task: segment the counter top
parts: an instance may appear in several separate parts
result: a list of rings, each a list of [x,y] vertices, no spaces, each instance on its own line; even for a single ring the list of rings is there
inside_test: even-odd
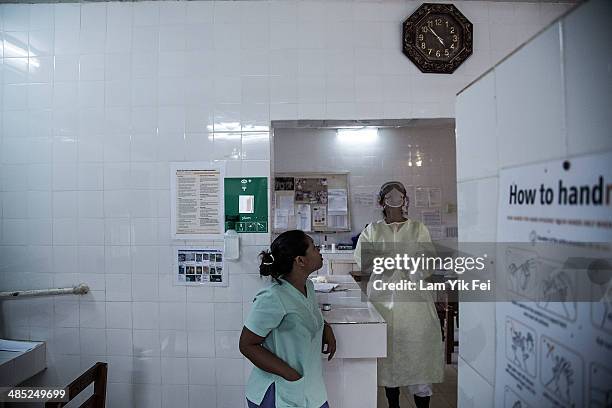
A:
[[[329,324],[385,324],[386,322],[370,302],[362,298],[362,293],[357,283],[353,280],[351,276],[339,276],[332,275],[326,276],[328,283],[338,283],[339,285],[336,290],[329,293],[317,293],[317,297],[319,304],[331,304],[331,311],[322,311],[324,318]]]
[[[381,315],[373,308],[359,308],[337,307],[332,306],[332,310],[328,311],[322,311],[325,321],[331,324],[376,324],[385,323],[385,322]]]

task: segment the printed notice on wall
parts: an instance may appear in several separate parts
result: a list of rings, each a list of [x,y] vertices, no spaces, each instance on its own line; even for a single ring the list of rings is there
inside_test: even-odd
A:
[[[441,226],[442,222],[442,218],[440,209],[431,209],[427,210],[421,210],[422,221],[426,226],[430,227],[437,227]]]
[[[328,208],[330,212],[344,213],[348,213],[348,205],[347,190],[343,189],[328,189]]]
[[[218,205],[219,197],[219,182],[220,174],[218,170],[177,170],[176,174],[177,192],[176,200],[177,214],[176,234],[213,234],[218,232],[219,218],[219,210]]]
[[[312,226],[314,230],[321,227],[325,227],[327,223],[326,221],[327,211],[326,207],[321,205],[312,205]]]
[[[442,203],[442,199],[441,188],[429,188],[429,207],[440,207]]]
[[[429,205],[429,189],[426,187],[416,187],[415,192],[415,207],[420,208],[427,208]]]
[[[496,303],[497,334],[495,389],[495,407],[610,407],[612,392],[612,279],[611,267],[612,225],[612,154],[607,153],[500,170],[497,242],[506,244],[497,252],[498,281],[517,301]],[[530,243],[527,247],[512,243]]]
[[[172,163],[171,168],[171,215],[172,239],[193,239],[218,238],[223,232],[223,167],[217,163]]]
[[[312,217],[311,210],[311,206],[308,204],[298,204],[296,212],[296,219],[297,229],[305,231],[312,231],[311,226],[311,221]]]
[[[177,247],[175,250],[176,285],[191,285],[196,286],[200,285],[211,286],[227,286],[228,282],[227,276],[227,272],[224,266],[223,251],[216,248],[194,247]]]

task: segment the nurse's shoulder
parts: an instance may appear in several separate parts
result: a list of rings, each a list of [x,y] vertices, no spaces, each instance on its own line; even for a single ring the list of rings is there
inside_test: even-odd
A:
[[[305,284],[307,288],[308,291],[310,292],[310,291],[314,292],[314,285],[311,279],[306,279],[306,283]]]
[[[280,284],[273,280],[270,284],[260,289],[254,297],[253,302],[261,301],[272,302],[280,302]]]
[[[266,304],[269,308],[274,306],[286,313],[287,309],[292,309],[293,298],[290,294],[291,290],[288,286],[290,283],[282,280],[279,282],[273,280],[270,285],[263,288],[256,294],[253,300],[253,303]],[[309,281],[307,280],[307,286]],[[314,286],[312,288],[314,291]]]

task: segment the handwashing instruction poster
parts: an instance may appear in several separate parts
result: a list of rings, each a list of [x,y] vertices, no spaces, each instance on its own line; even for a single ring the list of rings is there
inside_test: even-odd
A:
[[[606,153],[500,170],[497,237],[497,243],[532,243],[529,250],[507,247],[497,255],[498,271],[503,271],[506,289],[516,294],[520,301],[496,303],[497,334],[495,393],[495,406],[507,408],[574,407],[610,407],[612,403],[612,286],[610,274],[610,248],[612,244],[612,154]],[[539,249],[542,244],[562,245],[571,258],[575,248],[587,249],[597,257],[587,259],[585,274],[567,274],[569,263],[547,258]],[[589,285],[592,298],[563,301],[558,299],[571,299],[572,290],[579,285]]]

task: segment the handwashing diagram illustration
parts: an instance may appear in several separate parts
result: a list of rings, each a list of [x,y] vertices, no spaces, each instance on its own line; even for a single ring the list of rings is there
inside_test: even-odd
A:
[[[563,269],[563,265],[555,261],[543,258],[535,251],[516,247],[508,247],[505,251],[506,270],[508,289],[512,292],[522,297],[536,301],[539,307],[558,316],[570,321],[575,321],[577,312],[573,289],[575,285],[575,277]]]
[[[525,401],[520,398],[520,396],[511,389],[509,387],[505,387],[504,392],[504,408],[528,408],[530,407]]]
[[[570,321],[575,321],[577,316],[577,308],[574,296],[573,289],[575,286],[574,277],[563,269],[562,265],[555,262],[547,261],[542,259],[538,261],[538,271],[540,279],[539,285],[540,291],[538,306],[558,316]]]
[[[583,367],[580,356],[567,348],[555,342],[544,335],[541,340],[540,363],[541,381],[545,388],[565,406],[578,408],[582,407]]]
[[[612,272],[609,264],[595,263],[589,266],[588,274],[591,285],[591,296],[592,300],[600,300],[591,304],[591,322],[594,327],[605,332],[612,333]]]
[[[590,372],[590,385],[589,408],[608,408],[612,407],[612,371],[597,363],[591,363]]]
[[[507,273],[507,282],[509,290],[519,295],[526,297],[533,298],[533,283],[537,269],[537,261],[538,253],[518,248],[510,247],[506,249],[505,258]]]
[[[531,377],[536,377],[536,341],[535,332],[523,324],[510,318],[506,318],[506,358]]]
[[[593,326],[599,329],[607,332],[612,334],[612,287],[609,287],[601,298],[600,302],[591,302],[591,319]]]

